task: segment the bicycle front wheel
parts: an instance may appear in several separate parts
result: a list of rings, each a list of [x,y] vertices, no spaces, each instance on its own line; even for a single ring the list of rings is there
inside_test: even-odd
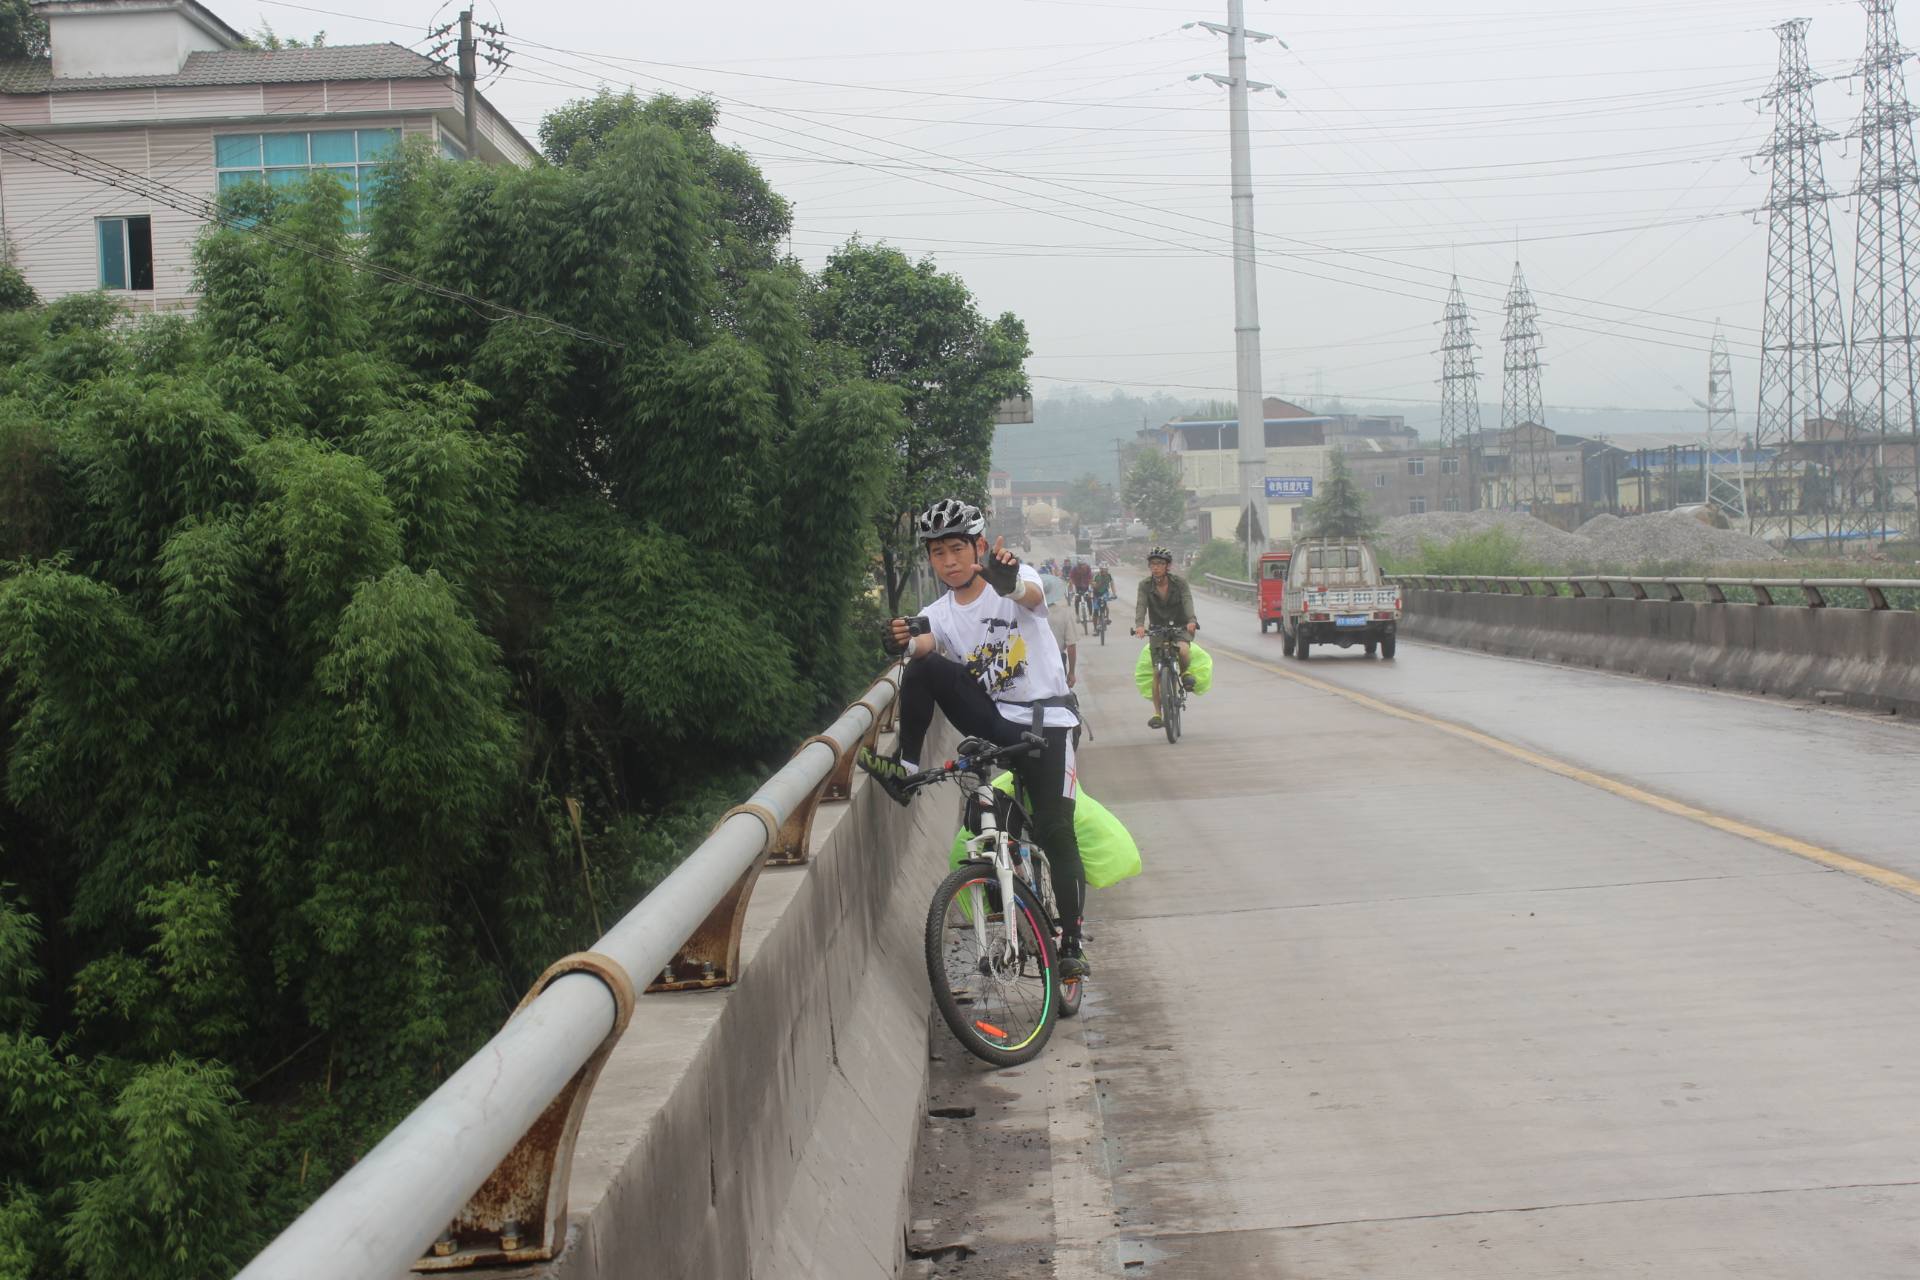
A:
[[[1160,672],[1162,716],[1164,731],[1170,745],[1177,743],[1179,735],[1179,698],[1182,691],[1176,666],[1170,664],[1162,667]]]
[[[968,1051],[995,1066],[1014,1066],[1031,1060],[1045,1047],[1058,1016],[1058,991],[1050,924],[1035,893],[1016,876],[1013,910],[1001,911],[999,880],[990,862],[966,862],[950,873],[936,892],[927,918],[925,946],[929,978],[935,1001],[950,1030]]]

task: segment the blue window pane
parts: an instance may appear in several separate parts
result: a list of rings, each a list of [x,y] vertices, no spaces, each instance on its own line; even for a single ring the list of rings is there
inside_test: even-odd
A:
[[[274,169],[268,171],[267,176],[268,182],[271,187],[280,188],[292,187],[300,184],[306,179],[308,171],[303,169]]]
[[[348,166],[327,168],[326,172],[342,184],[351,199],[358,191],[360,185],[356,168]]]
[[[215,136],[216,166],[221,168],[257,166],[261,164],[260,136],[256,134]]]
[[[317,165],[324,164],[353,163],[356,159],[354,132],[348,130],[341,131],[318,132],[311,134],[312,162]]]
[[[99,279],[102,288],[127,289],[124,219],[102,219],[97,222],[100,266]]]
[[[398,147],[400,135],[398,129],[358,130],[359,148],[359,159],[364,162],[389,158]]]
[[[264,136],[265,160],[266,165],[306,165],[308,161],[308,135],[304,133],[270,134]]]

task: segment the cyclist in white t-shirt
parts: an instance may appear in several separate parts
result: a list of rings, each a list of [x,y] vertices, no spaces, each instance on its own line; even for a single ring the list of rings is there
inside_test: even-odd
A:
[[[1091,973],[1083,950],[1084,873],[1073,822],[1077,787],[1074,732],[1077,726],[1060,649],[1049,626],[1042,578],[997,541],[989,551],[983,514],[973,505],[949,497],[933,504],[916,519],[916,533],[947,592],[921,611],[923,635],[904,618],[890,620],[886,639],[890,651],[909,655],[899,690],[899,749],[889,758],[863,748],[857,761],[897,803],[908,804],[914,793],[901,785],[920,769],[920,755],[936,707],[959,732],[1005,746],[1019,742],[1024,732],[1039,731],[1045,748],[1012,764],[1027,793],[1034,834],[1051,864],[1061,923],[1060,974],[1065,980]]]

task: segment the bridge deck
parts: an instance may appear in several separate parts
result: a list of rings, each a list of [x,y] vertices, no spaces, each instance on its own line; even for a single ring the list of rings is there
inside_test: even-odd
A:
[[[1894,887],[1915,873],[1917,731],[1868,718],[1406,645],[1393,665],[1330,649],[1296,665],[1235,606],[1201,598],[1219,675],[1177,748],[1150,730],[1130,680],[1134,641],[1082,650],[1097,740],[1084,754],[1085,784],[1127,820],[1147,853],[1147,875],[1093,898],[1095,984],[1085,1012],[1027,1072],[994,1074],[967,1063],[936,1027],[936,1090],[981,1109],[928,1142],[942,1160],[992,1148],[1004,1170],[1014,1132],[1033,1138],[1030,1177],[986,1179],[970,1206],[918,1204],[916,1215],[970,1228],[980,1254],[939,1274],[1230,1277],[1912,1277],[1920,1260],[1920,900]],[[1342,689],[1484,731],[1488,744],[1348,698]],[[1879,880],[1837,869],[1850,857],[1881,870]]]

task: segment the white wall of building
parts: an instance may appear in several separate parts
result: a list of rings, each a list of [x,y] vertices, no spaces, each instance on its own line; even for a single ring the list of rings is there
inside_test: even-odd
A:
[[[99,287],[97,218],[147,216],[152,219],[154,287],[151,291],[111,290],[134,311],[159,311],[188,309],[192,302],[192,246],[206,224],[191,215],[8,153],[0,153],[0,231],[12,245],[16,265],[41,298],[49,300]],[[143,127],[58,134],[59,143],[199,198],[212,200],[216,187],[213,138],[216,133],[285,129],[296,123],[304,127],[400,128],[404,134],[432,133],[430,116],[411,116],[187,125]]]
[[[179,72],[190,52],[226,49],[225,43],[177,9],[159,9],[144,11],[121,9],[82,13],[61,13],[57,8],[47,15],[52,39],[53,75],[59,78],[84,78],[174,75]]]

